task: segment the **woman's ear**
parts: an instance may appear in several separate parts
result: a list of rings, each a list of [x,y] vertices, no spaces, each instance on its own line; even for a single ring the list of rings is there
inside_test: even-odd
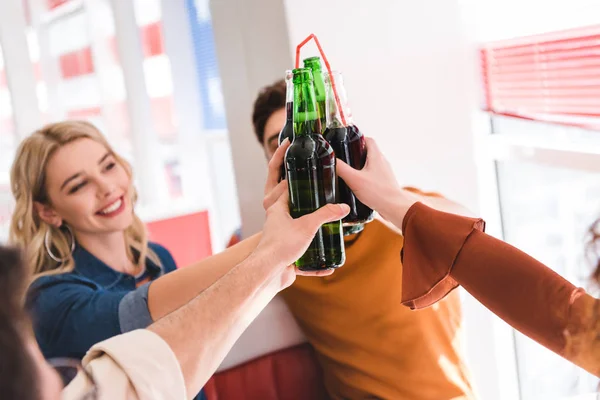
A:
[[[40,218],[41,219],[48,224],[54,226],[58,228],[62,225],[62,219],[51,206],[38,202],[34,202],[34,208]]]

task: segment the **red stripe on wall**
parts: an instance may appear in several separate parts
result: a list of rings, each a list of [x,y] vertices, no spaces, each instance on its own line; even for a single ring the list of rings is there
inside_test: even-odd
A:
[[[150,240],[159,243],[168,249],[172,254],[179,268],[187,266],[211,255],[212,254],[208,212],[204,211],[177,217],[151,222],[147,224]]]
[[[89,46],[88,47],[61,55],[60,58],[60,66],[63,79],[73,78],[77,76],[89,74],[95,72],[91,50]],[[164,46],[161,23],[159,21],[140,28],[140,32],[143,54],[145,58],[156,56],[164,53]],[[119,63],[119,59],[116,38],[114,36],[106,38],[106,45],[112,61],[115,65]],[[41,76],[41,72],[36,72],[36,76]]]
[[[92,117],[96,117],[101,115],[102,111],[101,107],[90,107],[90,108],[71,110],[67,112],[68,119],[84,119]]]
[[[148,58],[154,56],[164,53],[164,47],[162,33],[162,28],[161,23],[162,22],[158,21],[142,27],[140,32],[144,56],[144,57]]]
[[[62,78],[67,79],[82,75],[90,74],[94,72],[94,68],[90,46],[82,49],[61,55],[59,60]]]
[[[61,5],[68,2],[70,0],[46,0],[46,4],[48,9],[50,10],[60,6]]]

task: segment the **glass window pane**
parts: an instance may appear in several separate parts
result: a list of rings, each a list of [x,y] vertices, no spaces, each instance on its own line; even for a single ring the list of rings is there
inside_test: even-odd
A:
[[[206,130],[215,130],[226,129],[226,120],[224,102],[216,53],[212,25],[212,21],[210,13],[208,0],[186,0],[194,44],[194,51],[196,59],[197,73],[200,93],[202,100],[203,123]]]
[[[143,65],[147,92],[150,99],[154,126],[160,142],[172,142],[176,139],[177,131],[174,115],[172,71],[169,59],[165,52],[164,40],[163,36],[162,15],[160,0],[134,0],[134,6],[136,21],[139,28],[141,42],[144,58]],[[168,161],[164,165],[167,170]]]
[[[492,133],[502,135],[509,138],[516,138],[520,140],[524,143],[545,147],[550,146],[564,149],[576,147],[585,149],[591,147],[596,148],[600,148],[600,135],[597,131],[576,127],[553,124],[536,121],[529,121],[516,118],[499,116],[494,116],[491,118],[492,128]],[[586,122],[581,121],[582,124]]]
[[[598,200],[600,196],[600,173],[589,172],[516,161],[497,162],[500,197],[505,240],[538,259],[575,284],[584,287],[589,287],[592,266],[584,258],[585,238],[590,225],[600,216]],[[522,396],[521,400],[547,400],[562,399],[579,394],[591,392],[597,388],[599,380],[524,336],[516,332],[516,344],[519,378]]]
[[[109,2],[105,0],[99,0],[85,3],[69,12],[60,12],[61,8],[70,7],[69,2],[46,3],[46,7],[35,8],[38,12],[28,35],[31,59],[36,67],[38,82],[38,98],[41,110],[45,117],[45,122],[53,122],[69,119],[80,119],[89,121],[98,127],[121,154],[131,160],[132,148],[129,117],[126,105],[126,91],[116,45],[114,17]]]

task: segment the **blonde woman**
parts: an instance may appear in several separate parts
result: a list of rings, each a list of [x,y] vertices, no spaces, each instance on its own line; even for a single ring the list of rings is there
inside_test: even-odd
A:
[[[46,126],[25,139],[18,149],[11,173],[11,188],[17,205],[12,219],[10,241],[27,251],[27,264],[34,276],[28,295],[28,306],[32,312],[36,338],[45,358],[64,357],[81,358],[92,345],[119,334],[148,326],[155,321],[184,305],[247,257],[255,248],[261,238],[257,234],[222,253],[178,271],[168,250],[154,243],[148,243],[143,224],[134,212],[136,194],[129,165],[115,153],[101,133],[92,124],[76,121],[67,121]]]

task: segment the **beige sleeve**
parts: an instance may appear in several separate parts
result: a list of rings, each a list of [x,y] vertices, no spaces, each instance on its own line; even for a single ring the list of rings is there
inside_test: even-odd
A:
[[[98,389],[98,400],[132,399],[146,400],[179,399],[183,400],[187,398],[185,383],[181,369],[174,354],[166,342],[153,332],[141,329],[120,335],[94,345],[88,352],[83,360],[83,365],[93,378]],[[62,399],[66,400],[79,399],[92,388],[92,384],[81,372],[63,391]]]

